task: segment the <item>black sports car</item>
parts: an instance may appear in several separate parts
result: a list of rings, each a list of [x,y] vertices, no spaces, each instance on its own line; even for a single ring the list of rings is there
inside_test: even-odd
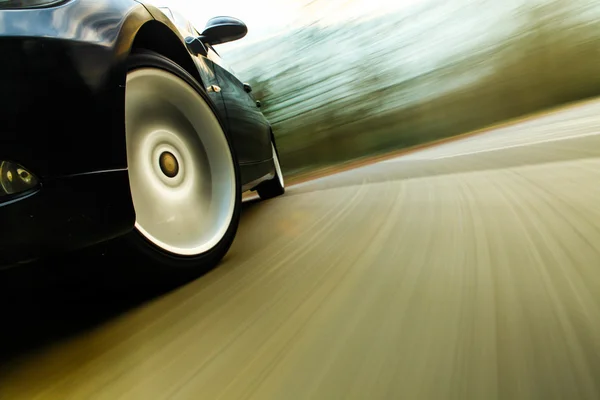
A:
[[[249,86],[237,79],[212,46],[245,37],[248,29],[243,22],[231,17],[211,18],[201,32],[174,11],[131,0],[0,0],[0,233],[0,267],[13,266],[61,252],[107,243],[104,252],[126,268],[140,265],[142,270],[156,272],[155,276],[193,275],[217,264],[229,249],[237,230],[243,191],[256,190],[263,200],[285,193],[273,132]]]

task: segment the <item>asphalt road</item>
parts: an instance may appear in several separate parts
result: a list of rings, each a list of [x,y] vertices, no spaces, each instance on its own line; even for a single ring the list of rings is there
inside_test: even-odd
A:
[[[21,333],[35,352],[16,351],[0,370],[0,398],[5,399],[387,399],[600,399],[600,101],[520,124],[289,188],[285,196],[265,202],[247,201],[237,239],[221,266],[198,280],[166,295],[112,310],[117,300],[107,297],[71,309],[44,311],[46,325],[36,326],[40,313],[27,323],[10,320],[2,328]],[[67,294],[63,308],[78,303],[76,295]],[[75,329],[76,322],[89,319],[93,321]],[[50,344],[35,339],[51,335]],[[106,314],[99,303],[112,305]],[[56,330],[54,324],[69,327]]]

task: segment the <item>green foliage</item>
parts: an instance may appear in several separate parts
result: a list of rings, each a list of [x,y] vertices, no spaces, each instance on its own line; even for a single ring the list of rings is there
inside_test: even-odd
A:
[[[449,58],[435,68],[397,79],[398,74],[404,73],[401,65],[393,70],[377,69],[377,59],[373,55],[340,72],[301,74],[311,68],[317,68],[327,60],[301,59],[272,78],[257,74],[251,81],[257,97],[263,100],[265,114],[273,123],[280,149],[283,169],[289,174],[335,164],[369,155],[395,150],[462,133],[550,107],[600,95],[600,27],[597,19],[590,18],[586,21],[578,18],[588,1],[549,0],[540,5],[516,10],[520,27],[505,37],[480,49]],[[351,30],[321,33],[314,27],[295,38],[299,43],[297,47],[303,49],[327,42],[327,38],[349,35]],[[350,87],[350,93],[335,92],[340,84]],[[402,53],[402,46],[393,50]],[[328,101],[319,100],[328,95]]]

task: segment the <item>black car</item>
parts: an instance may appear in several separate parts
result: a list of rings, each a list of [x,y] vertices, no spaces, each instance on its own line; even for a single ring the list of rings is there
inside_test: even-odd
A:
[[[284,194],[284,184],[273,133],[249,85],[242,83],[224,63],[213,46],[245,37],[248,28],[238,19],[227,17],[211,18],[201,32],[195,29],[189,21],[170,10],[131,0],[0,0],[0,205],[0,267],[10,267],[75,249],[102,247],[103,254],[123,269],[140,269],[161,280],[168,276],[194,275],[217,264],[229,249],[238,227],[242,191],[255,190],[263,200]]]

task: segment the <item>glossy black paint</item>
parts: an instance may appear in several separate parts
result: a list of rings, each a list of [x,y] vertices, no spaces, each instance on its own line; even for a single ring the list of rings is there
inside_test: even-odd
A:
[[[257,106],[253,95],[245,90],[243,83],[228,70],[217,65],[215,69],[217,79],[221,88],[221,92],[227,113],[228,128],[233,140],[238,157],[241,163],[254,163],[271,159],[270,136],[270,125]],[[217,60],[221,58],[209,44],[208,49],[208,57]]]
[[[71,0],[55,7],[21,10],[0,10],[0,88],[0,158],[22,164],[40,178],[42,185],[37,193],[9,203],[0,203],[0,266],[39,257],[50,252],[82,247],[126,233],[133,228],[135,217],[128,185],[125,141],[124,104],[127,57],[134,48],[146,48],[160,53],[176,62],[198,80],[203,87],[219,85],[222,91],[208,93],[228,134],[232,139],[240,164],[244,189],[249,189],[263,180],[272,177],[274,172],[270,150],[271,131],[270,126],[241,82],[223,66],[218,55],[211,57],[208,45],[198,45],[197,31],[185,36],[158,8],[133,0]]]

